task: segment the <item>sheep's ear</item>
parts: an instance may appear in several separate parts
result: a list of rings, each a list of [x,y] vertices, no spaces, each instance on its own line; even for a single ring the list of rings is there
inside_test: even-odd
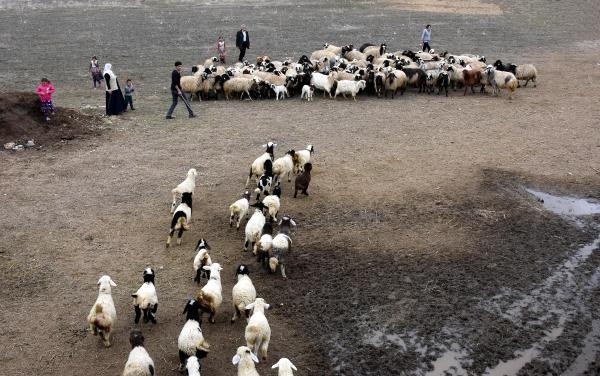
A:
[[[232,359],[232,361],[233,365],[237,365],[238,364],[240,360],[240,356],[236,354]]]
[[[250,310],[254,308],[254,302],[249,304],[245,307],[245,309]]]
[[[110,278],[109,282],[111,286],[116,287],[117,287],[117,284],[111,279]]]
[[[259,360],[255,354],[251,352],[250,354],[251,358],[255,363],[259,363]]]
[[[270,309],[271,305],[269,304],[265,304],[265,308],[268,309]]]
[[[204,268],[202,269],[206,270],[210,270],[211,269],[210,266],[206,265],[202,267]]]
[[[290,219],[290,223],[294,226],[296,226],[296,224],[294,220],[292,219]]]
[[[97,283],[97,284],[99,287],[101,283],[101,279],[99,279]]]
[[[279,367],[279,360],[276,364],[272,365],[272,367],[270,368],[275,369]]]
[[[297,371],[297,370],[296,366],[292,363],[291,364],[291,360],[289,363],[292,369],[296,371]]]
[[[224,269],[221,267],[219,267],[219,271],[222,271]],[[209,269],[210,269],[210,268],[209,267]]]

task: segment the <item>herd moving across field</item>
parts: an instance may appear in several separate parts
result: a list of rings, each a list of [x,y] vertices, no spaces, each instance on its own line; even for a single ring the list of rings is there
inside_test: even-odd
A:
[[[274,274],[279,267],[282,277],[286,278],[286,256],[291,251],[292,229],[297,225],[291,217],[284,215],[278,220],[281,203],[281,181],[285,176],[290,183],[292,175],[296,175],[294,197],[300,192],[307,195],[311,178],[313,146],[309,144],[305,150],[289,150],[282,157],[275,159],[274,154],[275,143],[269,142],[263,146],[267,150],[252,162],[246,182],[246,190],[252,180],[256,180],[256,203],[250,203],[251,192],[247,189],[240,199],[229,206],[230,226],[239,230],[242,219],[247,218],[243,251],[251,249],[258,263]],[[209,253],[211,248],[206,239],[201,238],[195,248],[196,255],[193,260],[194,282],[200,285],[204,277],[207,281],[185,305],[183,312],[186,316],[186,321],[178,337],[179,371],[187,371],[188,376],[200,376],[201,360],[209,354],[210,346],[204,337],[201,327],[203,313],[209,313],[209,322],[213,323],[223,301],[221,273],[224,269],[218,262],[213,262]],[[246,346],[239,346],[231,362],[238,367],[238,376],[259,376],[254,363],[267,360],[271,331],[266,313],[270,306],[265,300],[257,295],[257,291],[249,275],[250,271],[247,265],[241,264],[236,269],[237,282],[232,289],[233,323],[243,315],[247,321],[245,332]],[[87,318],[89,329],[94,335],[100,335],[105,347],[111,347],[110,339],[117,317],[111,289],[118,285],[107,275],[102,275],[98,282],[98,297]],[[177,244],[181,245],[184,232],[191,230],[192,201],[196,186],[197,171],[193,168],[188,171],[185,180],[172,190],[171,224],[166,246],[170,248],[172,235],[177,231]],[[155,284],[155,272],[150,266],[143,270],[143,284],[132,296],[135,316],[134,323],[138,324],[143,314],[143,322],[157,324],[158,299]],[[154,362],[144,347],[144,335],[136,328],[130,331],[131,350],[122,375],[127,376],[153,376],[155,372]],[[282,358],[271,367],[277,368],[279,376],[293,376],[293,371],[297,369],[289,359]],[[279,232],[273,237],[273,226],[279,226]],[[250,206],[256,209],[248,220]],[[265,197],[260,201],[261,194]]]
[[[219,64],[216,56],[205,60],[203,64],[192,67],[192,75],[181,77],[181,87],[193,97],[206,99],[223,97],[227,99],[234,98],[273,98],[277,100],[299,94],[303,100],[312,101],[315,89],[332,98],[350,96],[355,100],[359,93],[380,97],[389,95],[393,98],[399,92],[401,96],[409,88],[415,88],[420,93],[444,93],[448,97],[448,88],[463,88],[465,96],[469,87],[474,94],[474,86],[480,86],[480,92],[485,92],[485,87],[490,86],[493,94],[497,96],[501,89],[507,89],[510,99],[522,80],[527,85],[531,80],[536,87],[537,69],[531,64],[505,64],[499,59],[492,65],[487,65],[485,56],[466,54],[437,53],[433,50],[427,52],[406,50],[389,53],[385,42],[377,46],[367,43],[356,50],[352,44],[340,47],[325,43],[322,50],[315,51],[298,59],[273,60],[268,56],[258,56],[254,64],[246,61],[227,66]]]

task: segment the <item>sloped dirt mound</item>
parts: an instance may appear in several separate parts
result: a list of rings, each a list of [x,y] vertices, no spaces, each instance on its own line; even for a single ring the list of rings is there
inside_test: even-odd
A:
[[[27,140],[34,140],[36,145],[50,145],[65,140],[70,140],[81,137],[99,134],[102,121],[99,117],[87,115],[71,109],[56,107],[56,113],[52,117],[51,121],[46,122],[43,118],[38,97],[34,93],[18,92],[0,94],[0,145],[11,142],[19,144],[25,144]]]

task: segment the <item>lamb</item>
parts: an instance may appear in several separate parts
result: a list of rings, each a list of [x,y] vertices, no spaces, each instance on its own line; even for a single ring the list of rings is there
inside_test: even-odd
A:
[[[186,192],[190,193],[194,193],[195,189],[195,181],[197,176],[197,172],[195,168],[191,168],[187,173],[186,179],[182,182],[175,188],[171,191],[173,200],[171,206],[170,213],[173,214],[176,208],[181,201],[181,195]]]
[[[276,99],[277,101],[281,97],[282,101],[286,96],[289,98],[289,94],[287,89],[285,86],[281,85],[277,85],[271,84],[270,88],[274,91]]]
[[[307,191],[311,180],[311,176],[312,164],[309,162],[304,164],[303,171],[301,174],[296,177],[295,184],[294,198],[298,197],[297,196],[297,192],[300,191],[307,196],[309,195]]]
[[[294,168],[294,167],[298,160],[294,150],[290,149],[283,157],[281,157],[275,160],[273,164],[273,182],[277,181],[286,174],[288,178],[288,182],[291,182],[291,177],[290,175]]]
[[[211,278],[208,270],[204,269],[204,266],[208,266],[212,265],[212,260],[207,250],[211,250],[210,246],[204,238],[201,238],[198,242],[195,250],[197,253],[193,261],[193,265],[195,273],[194,281],[199,284],[202,277]]]
[[[245,346],[239,346],[236,353],[232,359],[233,365],[238,365],[238,376],[260,376],[256,370],[254,363],[259,363],[257,356],[253,353],[249,347]]]
[[[99,291],[98,297],[87,318],[89,329],[95,335],[101,334],[100,335],[105,347],[110,347],[110,334],[114,326],[116,319],[116,311],[111,294],[111,286],[116,287],[117,286],[108,275],[102,275],[98,281]]]
[[[312,101],[313,99],[314,89],[315,89],[314,85],[303,85],[301,95],[301,99],[305,99],[308,101]]]
[[[326,93],[329,94],[329,97],[332,98],[331,91],[336,83],[335,76],[333,73],[326,75],[319,73],[315,72],[311,74],[310,86],[311,84],[314,88],[324,91],[323,96],[324,98]]]
[[[269,221],[277,221],[277,215],[280,208],[280,203],[281,191],[280,182],[278,182],[271,195],[266,196],[262,201],[262,202],[268,209]]]
[[[274,158],[274,147],[278,145],[272,142],[269,142],[265,145],[262,146],[267,148],[266,149],[265,153],[264,153],[254,160],[250,167],[250,172],[249,172],[245,186],[246,189],[250,183],[250,178],[254,176],[258,179],[264,172],[264,165],[266,160],[270,158],[271,162]]]
[[[304,150],[300,150],[296,151],[296,154],[298,162],[297,162],[295,167],[296,173],[298,172],[302,172],[303,168],[306,163],[310,162],[312,154],[314,153],[314,149],[313,145],[309,144]]]
[[[272,233],[273,231],[271,223],[264,223],[262,234],[257,244],[256,251],[254,253],[257,258],[257,262],[261,264],[262,266],[266,267],[268,260],[268,256],[272,246],[272,238],[273,240]]]
[[[144,282],[141,287],[137,290],[135,294],[132,294],[135,314],[134,322],[138,324],[143,310],[144,318],[144,322],[152,321],[153,324],[156,324],[156,320],[155,316],[158,306],[158,300],[155,285],[155,273],[153,269],[147,266],[143,273],[143,280]]]
[[[241,316],[241,312],[245,312],[246,318],[249,318],[249,312],[245,307],[256,300],[256,290],[249,276],[250,271],[246,265],[240,265],[236,270],[237,281],[232,290],[232,300],[234,308],[234,313],[231,319],[231,323],[235,322],[237,318]]]
[[[334,97],[334,100],[340,92],[345,99],[347,94],[352,95],[353,100],[356,101],[356,96],[359,91],[365,89],[366,85],[366,81],[364,80],[357,81],[345,80],[340,80],[337,85]]]
[[[192,210],[192,193],[186,192],[181,195],[181,202],[175,211],[172,218],[170,230],[168,238],[166,242],[166,248],[170,248],[171,239],[175,231],[178,230],[177,243],[180,246],[182,240],[183,232],[190,229],[189,223],[190,225]]]
[[[214,317],[222,302],[222,288],[220,274],[222,268],[219,263],[215,263],[202,267],[206,270],[210,270],[210,277],[207,283],[197,294],[197,300],[202,311],[209,313],[209,322],[215,323]]]
[[[269,260],[269,266],[272,273],[276,271],[278,265],[280,266],[282,277],[286,279],[285,266],[285,253],[291,252],[291,247],[292,241],[290,237],[291,226],[296,226],[296,224],[291,217],[284,216],[280,222],[280,232],[273,238]]]
[[[250,90],[254,90],[261,81],[258,77],[251,78],[239,77],[234,77],[226,80],[223,84],[223,88],[224,94],[226,99],[229,100],[231,94],[235,94],[240,93],[240,99],[242,99],[244,92],[248,97],[251,101]]]
[[[387,97],[387,93],[391,91],[392,100],[397,92],[399,90],[402,96],[407,87],[408,80],[406,74],[401,70],[395,70],[390,72],[385,79],[384,84],[384,89],[385,97]]]
[[[265,196],[269,194],[273,181],[273,162],[268,158],[264,163],[264,173],[260,177],[257,182],[257,187],[254,192],[257,194],[256,199],[258,201],[262,192]]]
[[[267,354],[271,331],[268,321],[264,313],[265,309],[269,309],[270,305],[266,303],[263,298],[256,298],[254,302],[249,304],[245,308],[248,310],[252,310],[252,313],[245,330],[245,338],[247,343],[247,347],[254,350],[254,353],[261,357],[264,362],[267,358]]]
[[[187,359],[186,365],[187,375],[190,376],[201,376],[200,371],[201,367],[197,357],[193,356],[192,356]]]
[[[262,229],[266,221],[263,212],[263,210],[266,206],[260,202],[255,203],[249,206],[257,207],[254,213],[248,221],[245,228],[245,241],[243,250],[247,252],[249,244],[254,250],[255,243],[259,240],[261,235]]]
[[[233,223],[235,218],[237,217],[236,229],[238,230],[242,219],[245,216],[247,220],[247,215],[249,207],[250,191],[245,191],[242,197],[229,206],[230,215],[230,219],[229,221],[230,227],[233,227]]]
[[[293,376],[293,370],[297,371],[297,369],[291,361],[287,358],[281,358],[278,362],[271,367],[273,369],[278,368],[278,376]]]
[[[199,312],[200,308],[199,302],[193,299],[189,299],[182,314],[186,314],[186,322],[181,331],[178,338],[178,346],[180,363],[179,370],[183,371],[189,357],[194,356],[198,359],[205,358],[208,354],[210,345],[205,341],[201,328],[201,321]]]
[[[139,329],[131,329],[129,341],[132,347],[132,348],[125,366],[122,376],[154,376],[155,372],[154,363],[144,346],[144,337],[142,333]]]
[[[489,83],[492,86],[494,95],[498,95],[501,88],[507,88],[509,91],[509,100],[512,99],[512,95],[518,86],[518,82],[516,78],[512,73],[508,72],[498,71],[489,64],[485,71],[486,76]]]

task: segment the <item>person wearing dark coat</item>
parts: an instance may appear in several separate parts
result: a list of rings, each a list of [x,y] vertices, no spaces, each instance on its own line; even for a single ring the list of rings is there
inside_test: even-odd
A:
[[[118,115],[125,111],[126,107],[125,101],[122,92],[118,83],[117,77],[112,71],[112,64],[106,63],[104,69],[103,74],[106,90],[106,116],[114,115]]]
[[[236,36],[236,45],[240,52],[238,60],[242,62],[245,55],[246,49],[250,49],[250,41],[249,34],[246,29],[246,26],[242,23],[241,28],[237,33]]]

